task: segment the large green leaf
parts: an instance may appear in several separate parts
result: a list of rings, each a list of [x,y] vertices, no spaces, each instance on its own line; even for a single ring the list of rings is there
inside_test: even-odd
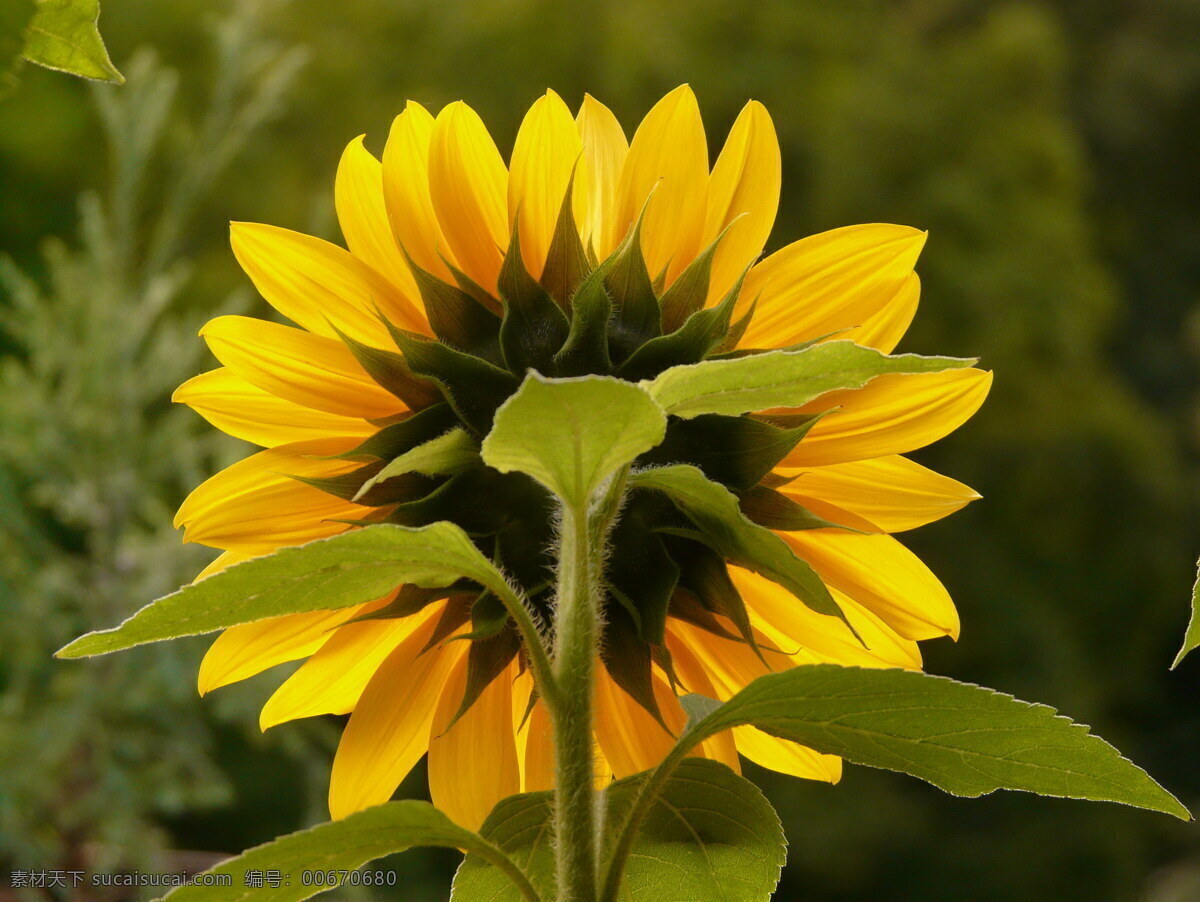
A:
[[[44,67],[93,79],[121,84],[125,79],[112,63],[98,29],[99,0],[38,0],[37,10],[26,32],[26,40],[23,56],[28,60]]]
[[[576,509],[584,510],[595,491],[606,478],[663,439],[667,421],[663,412],[639,386],[608,377],[594,376],[551,380],[531,372],[516,393],[497,410],[493,429],[482,444],[482,457],[489,466],[506,473],[516,471],[528,474]]]
[[[685,419],[708,413],[735,415],[777,407],[798,407],[832,390],[859,388],[877,376],[889,373],[924,373],[968,366],[976,361],[968,359],[906,355],[889,356],[849,341],[830,341],[794,351],[781,350],[732,359],[710,360],[669,369],[642,384],[668,413]]]
[[[1185,636],[1185,640],[1172,665],[1172,669],[1178,666],[1189,653],[1200,645],[1200,574],[1193,588],[1192,601],[1192,612]]]
[[[346,818],[282,837],[230,859],[204,873],[228,877],[228,886],[184,885],[165,896],[173,902],[298,902],[335,887],[305,877],[306,872],[347,879],[349,872],[374,859],[423,845],[461,849],[487,863],[497,876],[497,883],[511,890],[511,899],[531,902],[540,898],[517,867],[495,844],[453,823],[448,817],[426,802],[408,800],[386,803],[354,814]],[[279,885],[246,886],[248,873],[279,872]]]
[[[770,898],[785,860],[785,841],[778,817],[757,787],[719,763],[703,758],[683,761],[650,806],[630,854],[619,899],[629,902],[664,902],[668,900],[703,900],[707,902],[756,902]],[[499,803],[482,826],[481,835],[504,851],[525,873],[545,898],[554,898],[554,835],[549,792],[510,797]],[[494,865],[470,853],[457,871],[452,902],[516,902],[519,898],[515,888]],[[605,790],[606,824],[622,823],[647,775],[642,774],[612,784]]]
[[[1049,796],[1116,802],[1192,819],[1184,805],[1108,743],[1046,706],[1024,702],[993,690],[933,675],[892,669],[880,670],[824,664],[803,666],[759,678],[724,704],[697,696],[684,697],[693,721],[681,740],[681,747],[690,747],[730,727],[749,724],[771,734],[854,763],[908,773],[955,795],[975,797],[1001,789],[1026,791]]]
[[[438,522],[417,529],[381,523],[240,563],[149,604],[119,626],[80,637],[57,652],[57,657],[74,658],[106,653],[156,641],[209,632],[243,623],[287,614],[341,608],[374,600],[404,583],[425,587],[446,587],[462,577],[472,580],[519,605],[502,574],[478,551],[464,532],[452,523]]]
[[[845,620],[845,616],[823,582],[810,565],[798,558],[785,542],[770,529],[751,522],[741,511],[737,497],[723,486],[708,479],[694,466],[676,465],[638,471],[630,476],[630,486],[661,491],[696,525],[705,543],[726,558],[755,571],[785,587],[814,611]]]

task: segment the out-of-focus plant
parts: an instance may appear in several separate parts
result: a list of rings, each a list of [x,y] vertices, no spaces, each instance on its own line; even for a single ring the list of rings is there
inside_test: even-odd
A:
[[[156,649],[136,658],[108,660],[90,674],[54,666],[49,652],[85,625],[125,610],[130,600],[169,589],[190,576],[199,560],[169,526],[171,502],[232,449],[168,402],[171,389],[201,363],[194,336],[196,313],[182,309],[191,272],[185,246],[195,203],[224,171],[250,136],[274,115],[303,58],[298,50],[275,47],[260,34],[261,4],[252,2],[216,26],[213,88],[200,122],[190,123],[176,112],[177,75],[145,50],[130,60],[128,85],[119,91],[100,85],[93,92],[109,153],[110,183],[106,192],[82,195],[78,246],[47,240],[43,255],[44,278],[0,259],[0,333],[12,353],[0,360],[0,626],[5,641],[0,672],[0,863],[14,867],[107,868],[154,862],[164,843],[157,817],[222,802],[229,785],[209,760],[212,728],[201,716],[180,658]],[[182,153],[168,152],[168,134],[182,136]]]

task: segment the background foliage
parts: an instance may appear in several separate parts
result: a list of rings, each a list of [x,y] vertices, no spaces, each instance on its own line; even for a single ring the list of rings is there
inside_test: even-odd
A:
[[[772,247],[824,228],[862,221],[895,221],[928,228],[922,312],[901,350],[981,356],[999,375],[990,401],[968,427],[918,458],[979,488],[986,500],[908,538],[949,586],[964,616],[962,641],[926,644],[929,669],[1056,705],[1101,732],[1196,808],[1199,664],[1194,655],[1173,675],[1166,670],[1181,637],[1199,540],[1195,408],[1200,183],[1192,176],[1200,108],[1200,8],[1188,0],[803,2],[465,0],[461,3],[305,0],[247,7],[216,41],[197,39],[220,12],[207,0],[108,0],[100,26],[128,85],[95,87],[29,66],[0,108],[0,247],[11,257],[0,277],[0,876],[13,868],[178,864],[189,851],[229,852],[319,819],[334,722],[290,725],[260,736],[252,712],[278,674],[197,701],[191,688],[202,642],[143,649],[97,663],[51,663],[50,650],[176,584],[205,560],[179,545],[168,523],[186,487],[242,450],[167,402],[171,387],[205,360],[194,328],[226,304],[254,305],[227,249],[227,219],[267,221],[333,236],[332,175],[343,145],[364,130],[374,151],[408,96],[434,106],[462,96],[478,109],[507,149],[524,108],[549,84],[575,104],[587,90],[611,105],[628,128],[664,92],[685,79],[697,89],[714,149],[747,96],[765,102],[776,121],[784,151],[785,192]],[[852,767],[838,788],[753,773],[780,812],[792,843],[781,900],[1020,899],[1171,902],[1200,895],[1200,833],[1168,819],[1120,808],[1013,796],[957,801],[914,781]],[[443,899],[453,855],[422,852],[397,860],[409,899]],[[135,50],[152,45],[178,77]],[[297,75],[293,47],[304,47],[310,63]],[[419,773],[404,788],[421,794]]]

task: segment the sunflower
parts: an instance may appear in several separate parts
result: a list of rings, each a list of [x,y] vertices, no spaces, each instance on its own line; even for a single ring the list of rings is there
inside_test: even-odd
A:
[[[899,225],[861,224],[803,238],[760,260],[778,208],[782,162],[771,118],[757,101],[744,106],[712,168],[696,98],[684,85],[655,104],[629,142],[613,113],[588,95],[575,117],[552,90],[536,101],[523,120],[507,167],[477,113],[459,101],[434,116],[413,102],[395,119],[380,162],[356,139],[344,150],[335,179],[336,211],[347,248],[268,224],[233,223],[232,250],[259,292],[291,325],[240,316],[216,317],[200,332],[222,366],[185,382],[174,394],[216,427],[265,449],[216,474],[189,494],[176,517],[187,539],[224,552],[198,578],[252,557],[374,523],[454,522],[517,583],[549,621],[555,509],[548,494],[528,477],[487,468],[475,453],[496,412],[530,368],[551,376],[606,374],[636,381],[681,364],[840,337],[890,353],[916,313],[923,232]],[[635,464],[690,463],[735,493],[747,518],[774,530],[819,575],[848,622],[813,612],[780,585],[722,559],[656,492],[632,491],[612,535],[595,694],[595,748],[599,780],[645,771],[663,758],[685,720],[677,695],[689,691],[725,699],[763,673],[813,662],[920,669],[919,640],[959,633],[958,613],[942,584],[893,534],[944,517],[978,497],[970,488],[901,456],[949,434],[973,414],[989,391],[991,373],[967,368],[929,374],[880,376],[859,390],[830,392],[802,408],[671,421],[663,442]],[[554,755],[547,713],[535,690],[519,637],[493,595],[463,581],[438,591],[405,586],[361,607],[279,617],[229,628],[210,646],[198,674],[202,694],[289,661],[305,659],[261,709],[261,728],[322,714],[350,715],[332,766],[329,806],[335,818],[386,800],[424,754],[433,802],[464,825],[475,826],[506,795],[552,788]],[[841,760],[744,727],[707,741],[697,752],[739,769],[739,756],[798,777],[837,782]],[[431,441],[454,440],[453,466],[384,468]]]

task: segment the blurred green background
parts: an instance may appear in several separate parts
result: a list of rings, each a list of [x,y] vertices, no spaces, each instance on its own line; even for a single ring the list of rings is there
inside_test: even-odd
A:
[[[1200,808],[1200,657],[1167,672],[1182,635],[1200,541],[1196,389],[1200,310],[1200,5],[1193,0],[1064,0],[1060,2],[610,0],[361,0],[273,2],[106,0],[100,25],[128,85],[99,87],[26,65],[0,109],[0,487],[0,887],[14,868],[181,868],[322,819],[328,766],[339,725],[332,719],[257,732],[256,712],[278,672],[197,700],[193,684],[203,641],[134,650],[111,660],[59,664],[49,653],[81,630],[105,626],[189,577],[208,558],[170,530],[171,511],[200,478],[248,450],[167,403],[173,385],[210,364],[195,329],[217,311],[261,309],[227,249],[228,219],[267,221],[334,237],[332,178],[342,147],[361,132],[376,152],[407,97],[435,106],[463,97],[479,110],[506,152],[525,108],[549,85],[575,106],[587,90],[611,106],[629,131],[658,96],[687,80],[699,95],[714,152],[746,98],[762,100],[775,118],[784,152],[784,196],[771,248],[818,230],[864,221],[895,221],[928,229],[921,312],[902,350],[980,356],[998,375],[990,401],[969,425],[917,458],[979,488],[983,502],[906,538],[951,588],[963,614],[963,639],[926,644],[928,669],[1048,703],[1093,726],[1195,808]],[[907,778],[851,767],[837,788],[756,772],[787,826],[791,849],[780,901],[1060,900],[1174,902],[1200,899],[1200,831],[1162,817],[1111,806],[1006,795],[962,801]],[[406,901],[445,899],[455,856],[418,852],[395,859]],[[0,891],[0,898],[131,898],[118,892],[74,896]],[[423,794],[420,772],[401,791]]]

